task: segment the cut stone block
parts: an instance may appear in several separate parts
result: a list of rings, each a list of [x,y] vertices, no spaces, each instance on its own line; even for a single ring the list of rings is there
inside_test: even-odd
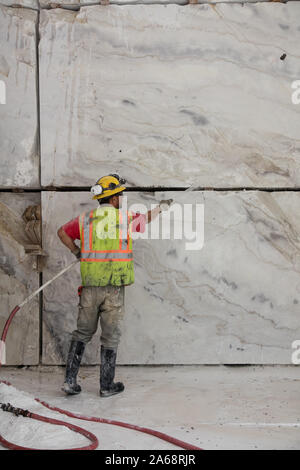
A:
[[[0,0],[0,5],[17,7],[21,7],[30,8],[38,10],[39,9],[39,5],[38,0]]]
[[[99,0],[59,0],[54,2],[53,0],[40,0],[40,4],[43,9],[52,5],[52,9],[56,5],[60,5],[67,8],[78,7],[83,6],[87,4],[90,6],[94,4],[99,6]],[[153,4],[155,2],[153,0],[108,0],[110,5],[116,4],[118,5],[122,4],[127,5],[145,4],[146,5]],[[156,4],[169,4],[171,3],[181,5],[186,5],[188,1],[184,0],[173,0],[172,2],[169,0],[155,0]],[[232,0],[205,0],[207,1],[199,0],[197,3],[197,0],[193,0],[191,3],[207,4],[212,3],[225,3],[227,2],[232,3]],[[235,3],[255,3],[266,2],[266,0],[235,0]],[[11,0],[0,0],[5,2],[5,1],[9,2]],[[289,0],[292,1],[300,1],[298,0]]]
[[[292,342],[300,338],[298,315],[300,286],[299,281],[299,236],[300,224],[297,215],[300,199],[299,192],[200,192],[128,193],[129,209],[144,212],[162,199],[173,198],[175,202],[170,213],[178,228],[183,227],[186,237],[175,239],[172,227],[170,239],[149,239],[146,232],[134,241],[135,284],[126,288],[125,299],[126,311],[117,362],[124,364],[291,364]],[[76,288],[81,284],[79,265],[44,291],[44,341],[43,362],[48,365],[65,361],[71,333],[76,327],[78,297]],[[44,248],[50,255],[44,274],[44,283],[73,260],[74,256],[60,242],[56,233],[59,227],[82,212],[97,206],[86,192],[43,192]],[[201,208],[204,204],[204,246],[196,250],[187,249],[187,235],[192,229],[190,209],[195,216],[196,207]],[[85,352],[84,363],[91,364],[99,362],[100,327]],[[198,217],[198,234],[203,229],[203,218]],[[169,213],[163,213],[158,220],[166,222]],[[180,211],[184,208],[184,225],[181,225]],[[154,229],[155,220],[148,228]],[[145,206],[132,206],[134,202]]]
[[[272,3],[177,6],[179,5],[89,6],[75,12],[59,9],[42,11],[40,29],[41,128],[42,142],[42,185],[73,186],[86,186],[94,184],[95,180],[113,169],[123,175],[132,186],[147,186],[184,187],[196,183],[203,187],[300,187],[299,136],[300,106],[292,103],[292,83],[299,77],[298,45],[300,41],[299,17],[300,2]]]
[[[37,113],[36,90],[36,25],[37,13],[32,10],[21,8],[8,8],[0,5],[0,40],[1,44],[0,59],[0,86],[1,90],[0,103],[0,135],[1,147],[0,152],[1,164],[0,187],[39,187],[39,160],[37,144]]]
[[[0,306],[0,327],[1,333],[11,311],[39,287],[39,274],[32,268],[36,258],[25,253],[23,242],[24,236],[24,224],[22,220],[22,215],[27,206],[40,204],[40,195],[32,193],[20,194],[0,193]],[[11,323],[6,340],[6,365],[36,365],[39,361],[39,297],[37,296],[18,311]],[[2,216],[4,210],[12,213],[12,221],[15,217],[16,223],[11,224],[3,221]],[[16,225],[19,219],[19,233]]]
[[[78,288],[81,284],[80,268],[79,264],[68,271],[61,277],[45,288],[43,296],[43,364],[62,364],[66,359],[72,332],[76,327],[78,304]],[[57,235],[57,231],[59,227],[80,213],[92,208],[90,195],[85,193],[59,193],[58,192],[42,192],[43,234],[43,247],[49,256],[43,274],[43,281],[47,282],[66,266],[75,260],[74,256],[61,242]],[[98,332],[87,347],[84,356],[83,363],[96,363],[100,360]]]

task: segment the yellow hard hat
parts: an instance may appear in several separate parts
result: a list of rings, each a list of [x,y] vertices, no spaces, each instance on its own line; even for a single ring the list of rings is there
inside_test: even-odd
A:
[[[120,178],[117,174],[112,174],[110,175],[101,177],[91,189],[93,195],[93,199],[100,199],[105,198],[123,191],[127,188],[123,186],[126,181],[124,178]]]

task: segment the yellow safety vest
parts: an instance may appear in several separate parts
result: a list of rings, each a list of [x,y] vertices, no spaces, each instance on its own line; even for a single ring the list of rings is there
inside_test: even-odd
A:
[[[122,219],[122,211],[111,206],[103,205],[96,209],[80,215],[81,260],[80,267],[83,286],[129,285],[134,282],[134,272],[132,246],[131,230],[132,214],[126,211],[124,221]]]

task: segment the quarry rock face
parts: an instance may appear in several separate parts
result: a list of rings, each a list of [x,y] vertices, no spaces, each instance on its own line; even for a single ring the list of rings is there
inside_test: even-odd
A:
[[[94,184],[95,174],[104,174],[114,167],[127,178],[131,185],[184,186],[195,183],[202,186],[225,187],[294,187],[299,185],[300,176],[299,157],[299,107],[292,103],[292,84],[299,74],[298,47],[300,36],[297,19],[300,11],[299,1],[285,4],[276,3],[201,5],[95,6],[81,8],[79,12],[56,10],[42,10],[40,26],[40,74],[41,96],[42,181],[43,185],[74,186]]]
[[[20,0],[0,0],[0,157],[0,225],[1,329],[13,307],[75,259],[57,236],[58,228],[81,213],[98,206],[87,189],[105,174],[118,173],[127,179],[127,186],[140,189],[126,193],[133,210],[146,211],[163,199],[175,199],[171,211],[160,215],[134,243],[135,284],[126,288],[124,325],[118,356],[118,364],[291,364],[292,341],[299,339],[299,223],[300,149],[299,142],[300,106],[297,102],[296,82],[300,80],[299,52],[300,34],[299,20],[300,2],[229,3],[194,5],[159,4],[145,5],[97,5],[80,7],[75,0],[57,2],[64,8],[55,8],[50,1]],[[64,364],[72,334],[76,326],[80,280],[79,264],[43,291],[43,299],[38,297],[17,314],[10,329],[7,342],[7,364]],[[22,213],[31,204],[41,204],[43,248],[48,255],[42,277],[33,269],[34,257],[25,252]],[[85,350],[83,364],[97,364],[100,359],[99,329]],[[197,248],[188,237],[195,229],[193,216],[199,236]],[[183,192],[191,184],[204,190]],[[6,104],[1,103],[3,86],[6,92]],[[13,190],[26,191],[16,195]]]
[[[22,215],[27,206],[40,203],[40,195],[32,193],[20,194],[0,193],[0,303],[0,328],[1,332],[10,313],[16,305],[18,305],[34,291],[39,288],[39,275],[33,268],[34,258],[26,253],[24,248],[25,234],[24,225],[22,221]],[[39,300],[37,296],[23,307],[15,316],[8,332],[6,343],[6,365],[34,365],[39,363]],[[19,232],[12,223],[8,224],[7,220],[9,216],[19,225]],[[14,226],[14,231],[10,233],[9,226]],[[6,216],[4,221],[1,215],[5,212]]]
[[[135,284],[125,288],[125,313],[123,333],[119,348],[118,360],[119,364],[214,364],[227,363],[290,364],[292,341],[300,335],[298,320],[298,295],[299,245],[299,221],[295,214],[300,201],[298,192],[272,193],[259,191],[239,192],[179,192],[144,193],[128,193],[129,209],[140,212],[157,204],[162,199],[173,198],[175,202],[170,211],[170,239],[164,237],[168,236],[168,216],[166,212],[134,240]],[[61,363],[66,356],[71,334],[76,327],[78,304],[77,287],[81,284],[79,264],[44,292],[44,342],[43,361],[48,364]],[[59,241],[56,233],[59,226],[80,214],[97,207],[87,192],[60,193],[44,192],[42,200],[44,211],[44,248],[51,254],[44,272],[45,282],[75,258]],[[99,362],[99,328],[84,355],[84,363],[93,364]],[[199,233],[204,229],[204,239],[193,240],[192,217],[196,218]],[[160,223],[161,239],[155,239],[155,226]]]
[[[23,7],[33,9],[38,9],[39,7],[39,1],[37,0],[0,0],[0,5],[18,7]]]
[[[0,56],[0,79],[6,95],[6,104],[0,104],[1,171],[0,176],[0,187],[20,187],[31,188],[39,185],[39,159],[37,141],[38,130],[37,123],[36,44],[36,29],[37,13],[32,10],[21,8],[8,8],[0,5],[0,41],[1,45]]]
[[[58,0],[54,2],[50,0],[39,0],[39,3],[42,8],[46,8],[52,6],[53,9],[57,5],[67,8],[78,8],[82,5],[87,5],[85,4],[94,5],[101,3],[96,0]],[[102,3],[124,5],[134,5],[137,3],[145,5],[154,4],[153,0],[134,0],[103,0]],[[173,0],[172,2],[169,0],[156,0],[155,3],[158,4],[174,4],[183,5],[187,4],[186,0]],[[233,0],[208,0],[205,2],[199,0],[199,4],[204,3],[210,4],[231,2]],[[258,3],[266,1],[264,0],[236,0],[235,4],[236,3]],[[7,5],[10,1],[12,4],[12,0],[1,0],[1,2],[6,2]],[[198,4],[197,0],[192,0],[190,4]],[[31,0],[22,0],[24,1],[30,2]],[[292,1],[299,1],[297,0],[289,0]],[[21,0],[17,0],[21,2]]]

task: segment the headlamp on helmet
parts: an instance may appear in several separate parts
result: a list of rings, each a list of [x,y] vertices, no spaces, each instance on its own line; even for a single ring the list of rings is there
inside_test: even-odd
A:
[[[101,185],[97,184],[95,185],[91,188],[92,195],[93,194],[95,196],[101,195],[103,191],[103,189]]]

